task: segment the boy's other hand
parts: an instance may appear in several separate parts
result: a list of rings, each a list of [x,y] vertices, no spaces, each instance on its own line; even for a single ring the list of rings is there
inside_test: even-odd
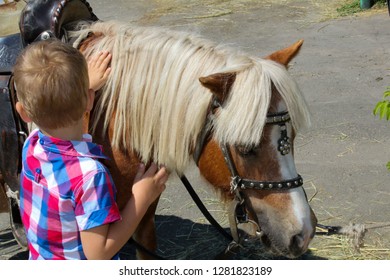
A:
[[[135,177],[132,191],[135,198],[140,199],[144,199],[146,203],[150,204],[157,199],[160,194],[165,190],[165,184],[168,179],[169,174],[165,167],[159,168],[156,163],[152,163],[150,167],[146,169],[145,165],[141,164],[139,168]]]

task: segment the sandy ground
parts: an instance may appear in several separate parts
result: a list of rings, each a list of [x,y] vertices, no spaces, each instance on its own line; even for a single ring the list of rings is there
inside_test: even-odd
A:
[[[321,223],[344,226],[352,223],[365,224],[369,229],[364,239],[365,245],[359,253],[353,250],[348,239],[319,236],[315,237],[308,252],[302,259],[390,259],[390,228],[382,226],[389,221],[390,205],[389,172],[385,166],[390,159],[390,123],[374,118],[372,111],[390,82],[390,19],[385,10],[368,12],[355,16],[334,19],[337,1],[294,0],[252,1],[248,0],[228,1],[209,0],[193,1],[176,0],[156,1],[117,1],[113,3],[101,0],[91,0],[90,3],[98,17],[103,20],[116,19],[146,26],[157,25],[199,33],[205,37],[221,43],[230,45],[263,57],[302,38],[305,42],[300,54],[291,64],[290,71],[300,86],[312,111],[313,123],[311,128],[299,134],[296,140],[296,166],[305,181],[304,185],[311,205]],[[173,176],[161,200],[157,214],[157,226],[160,244],[159,253],[167,258],[210,259],[227,244],[207,223],[177,179]],[[225,212],[214,192],[200,179],[195,168],[190,168],[187,173],[206,205],[224,227],[228,227]],[[0,237],[0,258],[25,258],[25,254],[19,252],[7,229],[6,214],[0,214],[0,229],[3,225],[3,233]],[[240,254],[238,258],[269,258],[250,246]],[[133,258],[132,247],[125,247],[123,258]]]

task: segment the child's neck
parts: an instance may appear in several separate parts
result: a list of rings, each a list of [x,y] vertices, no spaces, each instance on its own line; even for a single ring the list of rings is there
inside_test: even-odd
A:
[[[84,131],[83,129],[83,125],[82,121],[71,125],[72,126],[58,128],[56,129],[39,129],[43,132],[42,133],[48,136],[64,140],[71,141],[81,141],[83,138]]]

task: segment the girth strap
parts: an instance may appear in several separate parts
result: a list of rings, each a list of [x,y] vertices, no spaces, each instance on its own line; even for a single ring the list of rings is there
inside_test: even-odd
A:
[[[23,143],[27,136],[28,131],[27,126],[19,117],[15,110],[16,96],[13,85],[13,78],[9,75],[2,75],[0,74],[0,173],[2,176],[2,182],[0,182],[0,187],[3,187],[7,198],[10,217],[10,223],[11,229],[16,240],[20,246],[25,247],[27,246],[27,242],[19,211],[19,199],[18,195],[19,191],[19,182],[18,175],[21,169],[21,152]]]

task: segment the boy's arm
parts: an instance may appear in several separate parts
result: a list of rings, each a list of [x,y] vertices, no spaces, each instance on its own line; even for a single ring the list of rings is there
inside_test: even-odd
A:
[[[157,165],[153,164],[145,173],[145,167],[141,167],[138,172],[133,187],[133,194],[123,210],[121,212],[122,219],[116,222],[96,227],[80,232],[81,240],[84,252],[88,259],[111,259],[125,244],[134,233],[139,223],[145,214],[148,208],[159,196],[165,188],[165,183],[168,178],[168,174],[165,168],[158,169]]]
[[[106,51],[103,51],[96,54],[89,59],[87,63],[88,65],[88,69],[90,88],[94,90],[95,91],[97,91],[104,85],[108,78],[111,69],[109,66],[112,57],[110,53]]]

